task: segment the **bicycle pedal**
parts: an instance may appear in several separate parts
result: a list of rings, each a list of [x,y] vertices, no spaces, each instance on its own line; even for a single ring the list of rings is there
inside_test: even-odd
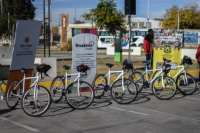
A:
[[[65,96],[65,90],[62,91],[62,96]]]
[[[30,101],[30,105],[35,105],[35,102],[34,101]]]
[[[106,91],[106,92],[111,88],[107,85],[104,87],[104,91]]]

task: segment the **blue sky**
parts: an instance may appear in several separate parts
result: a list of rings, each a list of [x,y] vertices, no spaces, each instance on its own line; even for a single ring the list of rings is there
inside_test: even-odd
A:
[[[84,12],[89,13],[90,9],[95,8],[96,8],[96,6],[99,2],[99,0],[51,0],[52,20],[53,27],[54,26],[58,26],[59,24],[59,15],[62,14],[69,14],[69,23],[73,24],[72,23],[74,22],[75,14],[75,9],[76,11],[76,20],[79,20],[84,21],[84,20],[81,16]],[[166,10],[167,9],[171,8],[173,5],[177,5],[180,8],[184,7],[182,6],[189,3],[197,3],[200,7],[200,0],[149,0],[149,14],[150,19],[158,18],[162,18],[162,17]],[[136,15],[132,15],[132,17],[147,17],[147,2],[148,0],[136,0]],[[43,0],[35,0],[34,4],[36,7],[36,17],[34,17],[38,20],[43,20]],[[117,3],[117,7],[118,9],[123,11],[124,13],[124,0],[114,0],[115,3]]]

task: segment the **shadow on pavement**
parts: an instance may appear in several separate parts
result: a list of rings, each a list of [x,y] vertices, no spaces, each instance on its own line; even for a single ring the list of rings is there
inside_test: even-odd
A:
[[[152,94],[148,92],[140,92],[137,97],[136,100],[131,103],[132,104],[138,104],[148,102],[151,98],[147,96],[150,96]]]
[[[66,114],[67,114],[74,111],[75,109],[72,108],[68,106],[68,104],[57,103],[57,104],[52,103],[51,106],[47,112],[43,115],[41,117],[57,116],[59,115]]]
[[[88,109],[95,109],[104,107],[108,106],[112,104],[111,98],[109,95],[108,97],[104,97],[97,99],[95,98],[93,103],[92,103]]]
[[[17,110],[15,109],[1,109],[0,111],[0,115],[8,113],[14,110]]]

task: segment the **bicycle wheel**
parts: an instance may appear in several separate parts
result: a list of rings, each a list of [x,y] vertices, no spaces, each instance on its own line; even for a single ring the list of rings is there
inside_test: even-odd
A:
[[[84,81],[78,81],[71,83],[68,87],[66,91],[66,92],[65,96],[68,103],[70,107],[77,109],[83,109],[89,107],[92,103],[94,99],[94,92],[90,84]]]
[[[175,95],[177,90],[175,81],[170,77],[167,76],[163,77],[163,81],[162,79],[162,76],[157,77],[153,82],[152,85],[152,90],[155,96],[159,99],[166,100],[171,98]],[[163,83],[162,85],[162,80],[163,82]],[[163,86],[164,84],[164,88]]]
[[[41,115],[45,113],[49,108],[51,104],[51,96],[49,92],[46,87],[38,85],[36,89],[34,86],[28,89],[24,94],[22,98],[21,104],[22,106],[23,111],[28,115],[31,116],[36,117]]]
[[[131,80],[135,82],[137,86],[138,90],[138,93],[142,91],[144,82],[144,76],[141,76],[143,75],[139,72],[134,72],[134,74],[133,72],[129,78]]]
[[[137,87],[134,82],[129,79],[124,79],[124,82],[122,82],[122,79],[117,79],[119,80],[116,80],[113,84],[111,88],[111,95],[114,100],[118,103],[121,104],[128,104],[132,102],[136,99],[138,92]],[[124,91],[123,89],[124,87]]]
[[[63,91],[65,87],[65,82],[63,81],[61,76],[58,76],[52,81],[50,89],[51,97],[52,101],[55,103],[57,103],[61,101],[62,100],[63,92]]]
[[[107,82],[107,77],[106,79],[105,75],[101,74],[99,74],[94,80],[92,84],[92,86],[94,90],[94,94],[95,98],[100,98],[104,95],[104,91],[105,87],[108,83]]]
[[[8,88],[6,98],[6,102],[8,107],[12,109],[13,109],[18,105],[20,98],[21,100],[22,92],[22,84],[19,84],[20,81],[19,80],[16,80],[12,81]]]
[[[183,73],[179,75],[178,76],[176,80],[176,83],[179,90],[185,95],[189,95],[193,94],[196,90],[196,86],[195,79],[190,74],[186,73]]]

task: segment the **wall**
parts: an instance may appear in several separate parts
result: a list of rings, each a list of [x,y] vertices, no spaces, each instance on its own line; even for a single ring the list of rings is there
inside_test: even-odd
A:
[[[12,57],[12,55],[13,47],[0,47],[0,59],[7,59]],[[0,63],[1,65],[1,61]]]
[[[196,55],[197,49],[182,49],[181,59],[183,59],[183,56],[186,55],[190,57],[192,59],[196,59]]]
[[[131,47],[131,55],[141,55],[141,47]],[[114,47],[107,47],[107,49],[106,54],[109,55],[114,55]],[[122,51],[123,49],[122,55],[128,55],[128,49],[124,49],[123,47]]]

